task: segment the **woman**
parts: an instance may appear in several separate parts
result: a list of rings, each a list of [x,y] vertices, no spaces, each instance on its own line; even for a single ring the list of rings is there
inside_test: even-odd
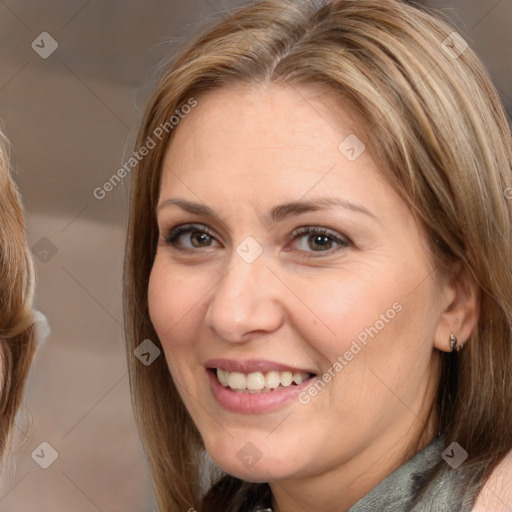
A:
[[[141,154],[150,139],[158,142],[134,169],[125,272],[125,315],[131,382],[136,417],[150,465],[161,511],[408,511],[500,510],[511,497],[503,483],[510,481],[509,454],[512,447],[512,247],[511,210],[506,191],[512,189],[512,153],[510,132],[501,103],[480,61],[453,29],[433,16],[398,1],[370,0],[299,2],[265,0],[231,14],[185,48],[161,80],[147,108],[136,148]]]
[[[4,137],[0,132],[0,261],[1,275],[0,298],[0,352],[1,362],[0,385],[0,455],[6,455],[14,424],[15,416],[21,402],[24,386],[33,356],[35,347],[35,319],[33,315],[32,302],[34,287],[34,273],[32,263],[25,236],[23,210],[18,192],[10,173],[7,152],[7,144]]]

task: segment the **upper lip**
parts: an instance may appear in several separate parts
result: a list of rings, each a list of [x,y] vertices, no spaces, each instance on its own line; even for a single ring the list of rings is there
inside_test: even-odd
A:
[[[289,371],[293,373],[302,373],[315,374],[313,370],[295,367],[277,362],[265,360],[259,360],[255,359],[247,360],[219,359],[210,359],[205,364],[206,369],[221,369],[230,372],[238,372],[246,374],[258,372],[263,372],[261,373],[272,371],[284,372]]]

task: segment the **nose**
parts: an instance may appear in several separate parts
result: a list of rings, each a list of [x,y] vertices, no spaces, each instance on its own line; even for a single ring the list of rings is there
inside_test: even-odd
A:
[[[279,294],[283,285],[267,266],[265,258],[261,255],[255,262],[247,263],[238,254],[233,253],[228,270],[213,290],[213,295],[205,313],[205,323],[222,338],[229,342],[236,343],[244,342],[251,338],[255,333],[259,334],[273,332],[281,326],[283,321],[283,312],[280,305]]]

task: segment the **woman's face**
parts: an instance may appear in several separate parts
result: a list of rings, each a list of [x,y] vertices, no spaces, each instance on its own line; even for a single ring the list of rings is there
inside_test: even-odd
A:
[[[157,216],[161,236],[149,283],[150,316],[162,344],[170,372],[213,460],[227,472],[249,481],[287,480],[313,477],[350,467],[354,478],[399,453],[416,438],[427,420],[437,384],[437,367],[433,347],[435,336],[450,337],[440,321],[448,296],[434,280],[425,240],[404,203],[379,174],[379,165],[361,145],[370,142],[343,108],[334,109],[335,98],[310,88],[232,86],[206,94],[177,128],[165,157]]]

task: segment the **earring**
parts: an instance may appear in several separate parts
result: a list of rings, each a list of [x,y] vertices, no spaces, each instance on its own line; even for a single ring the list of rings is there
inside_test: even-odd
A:
[[[463,345],[458,345],[457,340],[457,339],[454,334],[450,334],[450,348],[453,353],[454,350],[458,352],[462,349]]]

